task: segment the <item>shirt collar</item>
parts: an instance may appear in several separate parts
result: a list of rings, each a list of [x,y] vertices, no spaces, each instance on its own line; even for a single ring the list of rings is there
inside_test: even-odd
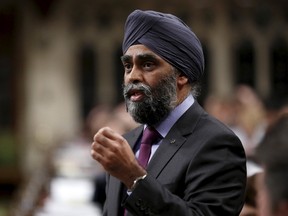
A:
[[[195,100],[191,94],[189,94],[185,100],[171,111],[167,117],[158,125],[155,127],[157,131],[161,134],[162,137],[165,137],[168,133],[169,131],[179,118],[188,110],[190,106],[192,106]]]

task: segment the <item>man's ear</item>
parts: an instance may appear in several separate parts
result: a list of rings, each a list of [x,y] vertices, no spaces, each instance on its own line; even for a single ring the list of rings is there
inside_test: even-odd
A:
[[[189,81],[187,77],[188,76],[186,76],[182,74],[180,74],[177,79],[177,82],[178,86],[182,86],[186,85]]]

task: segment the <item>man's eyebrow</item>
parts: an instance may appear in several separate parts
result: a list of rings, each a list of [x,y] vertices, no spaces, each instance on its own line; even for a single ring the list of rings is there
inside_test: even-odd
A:
[[[139,60],[154,60],[158,59],[156,55],[150,53],[146,53],[144,54],[140,54],[137,56]]]
[[[142,60],[155,60],[159,58],[154,54],[148,53],[143,53],[145,54],[140,54],[136,56],[137,59]],[[130,61],[132,60],[132,56],[128,55],[125,55],[121,56],[121,61],[124,62]]]
[[[120,58],[122,62],[126,62],[131,61],[132,57],[133,56],[127,55],[122,55],[124,56],[120,56],[122,57]]]

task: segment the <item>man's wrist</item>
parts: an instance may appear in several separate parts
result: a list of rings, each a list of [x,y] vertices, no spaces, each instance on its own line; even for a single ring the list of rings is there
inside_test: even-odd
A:
[[[129,188],[128,187],[128,192],[133,192],[134,188],[135,189],[139,182],[145,179],[147,175],[147,173],[142,176],[136,178],[133,182],[132,186]]]

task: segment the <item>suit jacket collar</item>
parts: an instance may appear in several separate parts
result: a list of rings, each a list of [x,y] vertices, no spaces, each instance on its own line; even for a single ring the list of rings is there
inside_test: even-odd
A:
[[[157,178],[161,171],[174,155],[181,147],[186,141],[186,136],[192,133],[196,126],[200,116],[204,111],[196,101],[195,101],[193,105],[181,116],[168,133],[166,137],[162,140],[161,144],[153,156],[147,168],[147,172],[151,175]]]
[[[134,149],[136,145],[137,144],[139,139],[141,139],[142,134],[144,127],[144,125],[142,125],[124,135],[124,137],[128,142],[132,149]]]

